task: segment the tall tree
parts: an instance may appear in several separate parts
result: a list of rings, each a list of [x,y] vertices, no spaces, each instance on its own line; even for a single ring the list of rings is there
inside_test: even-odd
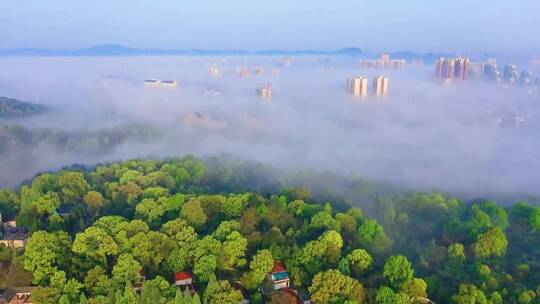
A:
[[[411,264],[405,256],[401,255],[396,255],[388,258],[384,266],[383,275],[389,280],[392,285],[396,287],[400,287],[406,282],[412,278],[414,274],[414,271]]]

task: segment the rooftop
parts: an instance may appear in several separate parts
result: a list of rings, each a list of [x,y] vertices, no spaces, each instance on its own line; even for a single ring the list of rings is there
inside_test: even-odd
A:
[[[274,264],[273,268],[271,272],[272,273],[282,272],[286,272],[287,271],[284,265],[281,261],[275,261]]]
[[[272,279],[275,281],[289,280],[289,276],[288,272],[284,271],[280,272],[276,272],[272,273]]]
[[[190,279],[192,278],[191,274],[190,274],[186,272],[182,271],[183,272],[175,272],[174,275],[174,279],[177,280],[185,280]]]
[[[0,303],[3,303],[3,300],[5,303],[9,303],[9,302],[16,294],[21,293],[31,293],[31,291],[36,288],[34,287],[28,286],[30,287],[13,287],[6,289],[2,295],[0,295]]]

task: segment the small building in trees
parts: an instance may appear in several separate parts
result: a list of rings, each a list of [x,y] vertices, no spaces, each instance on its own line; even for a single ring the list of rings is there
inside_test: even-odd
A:
[[[32,290],[36,287],[13,287],[5,290],[3,294],[0,297],[0,304],[30,304],[32,303],[30,298]]]
[[[0,245],[4,245],[11,248],[20,248],[25,247],[28,241],[28,232],[26,229],[18,228],[15,220],[10,220],[3,223],[1,215],[0,213]]]
[[[280,301],[288,303],[300,304],[305,303],[310,303],[309,300],[303,300],[297,289],[292,286],[288,272],[284,264],[280,261],[275,261],[272,270],[267,275],[263,283],[260,287],[260,290],[267,302],[268,301]]]
[[[174,277],[175,285],[180,288],[183,293],[187,290],[193,295],[196,291],[193,284],[193,280],[192,275],[187,272],[183,271],[181,272],[176,272],[174,273]]]
[[[143,288],[144,282],[146,279],[146,274],[144,270],[145,269],[140,269],[139,273],[139,277],[137,278],[133,284],[133,287],[134,291],[138,293],[141,292],[142,288]]]
[[[271,282],[273,290],[277,290],[287,288],[291,287],[290,286],[290,280],[289,275],[283,263],[279,261],[275,261],[274,266],[272,270],[267,276],[268,281]]]

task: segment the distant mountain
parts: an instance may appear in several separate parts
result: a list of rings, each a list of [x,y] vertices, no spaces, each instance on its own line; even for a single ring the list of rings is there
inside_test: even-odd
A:
[[[140,55],[144,55],[145,51],[139,49],[127,47],[119,45],[107,44],[109,45],[100,45],[87,48],[70,51],[69,50],[68,55],[75,56],[119,56]]]
[[[358,48],[346,48],[332,51],[310,50],[263,50],[259,51],[235,50],[206,50],[198,49],[186,50],[164,49],[144,49],[132,48],[120,45],[110,44],[95,46],[88,48],[73,50],[52,50],[46,49],[24,48],[10,49],[0,50],[0,56],[152,56],[161,55],[165,56],[170,55],[203,56],[247,55],[263,55],[267,56],[280,55],[346,55],[346,56],[363,54],[362,50]]]
[[[15,56],[93,56],[97,57],[116,56],[239,56],[288,56],[353,56],[361,58],[377,58],[380,54],[366,53],[361,49],[354,47],[349,47],[336,50],[325,51],[323,50],[285,50],[275,49],[255,51],[239,50],[212,50],[194,49],[188,50],[166,49],[142,49],[134,48],[113,44],[107,44],[74,50],[55,50],[28,48],[8,49],[0,50],[0,57]],[[434,53],[423,54],[407,51],[390,53],[391,58],[396,58],[409,60],[414,59],[422,59],[427,62],[433,61],[440,56],[448,56],[448,54],[432,54]]]
[[[48,110],[48,108],[42,105],[34,104],[29,103],[14,99],[6,97],[0,97],[0,118],[16,118],[30,116],[40,114]]]

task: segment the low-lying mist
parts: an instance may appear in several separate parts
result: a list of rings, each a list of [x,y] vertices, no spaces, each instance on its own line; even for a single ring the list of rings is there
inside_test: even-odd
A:
[[[19,145],[10,137],[3,141],[12,147],[0,149],[0,187],[12,187],[41,171],[53,170],[72,163],[92,164],[129,158],[164,157],[191,154],[204,157],[226,154],[281,168],[329,170],[340,175],[353,174],[389,182],[416,190],[445,190],[468,198],[527,194],[540,195],[540,159],[538,155],[540,127],[538,94],[520,86],[507,86],[475,80],[445,85],[434,81],[432,67],[393,71],[357,70],[353,58],[337,57],[324,60],[314,57],[294,58],[292,67],[281,67],[281,57],[231,57],[225,58],[187,57],[45,58],[0,58],[0,95],[49,106],[52,110],[43,115],[22,119],[0,121],[0,125],[18,125],[30,132],[37,130],[60,133],[69,138],[82,138],[82,143],[72,146],[61,140],[41,140]],[[382,98],[352,99],[345,94],[345,83],[348,76],[365,75],[371,78],[379,73],[390,77],[389,96]],[[160,136],[114,138],[103,147],[91,139],[95,135],[122,127],[132,128],[149,127]],[[178,89],[144,88],[143,81],[152,78],[178,81]],[[259,99],[254,90],[269,82],[273,88],[272,101]],[[253,71],[258,67],[265,69],[261,75],[239,76],[236,70],[244,66]],[[208,64],[215,64],[221,69],[218,78],[207,73]]]

